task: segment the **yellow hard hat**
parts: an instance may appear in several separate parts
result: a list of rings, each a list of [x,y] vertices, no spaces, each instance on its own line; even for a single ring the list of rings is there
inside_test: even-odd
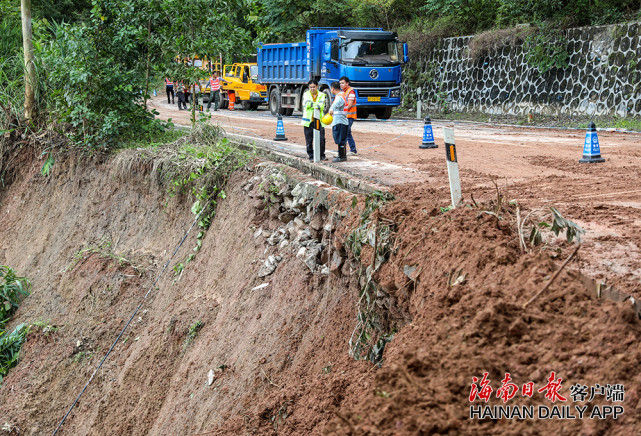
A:
[[[330,114],[328,113],[321,118],[321,122],[326,125],[327,125],[331,124],[333,120],[333,116]]]

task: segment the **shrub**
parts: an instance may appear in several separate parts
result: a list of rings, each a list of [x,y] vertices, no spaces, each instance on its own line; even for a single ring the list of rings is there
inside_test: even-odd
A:
[[[29,280],[25,277],[21,277],[17,276],[14,270],[7,266],[0,266],[0,326],[4,325],[12,314],[17,308],[22,297],[28,295],[30,285]]]

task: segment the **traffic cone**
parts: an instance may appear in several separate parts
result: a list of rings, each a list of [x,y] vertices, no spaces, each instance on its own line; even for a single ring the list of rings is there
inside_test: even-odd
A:
[[[229,93],[228,95],[229,101],[229,105],[228,109],[231,111],[235,110],[234,109],[235,101],[235,93]]]
[[[286,141],[287,139],[285,136],[284,128],[282,118],[282,117],[279,113],[278,117],[276,133],[276,138],[275,136],[274,141]]]
[[[583,158],[578,161],[581,163],[598,163],[606,161],[601,156],[599,143],[595,123],[591,121],[587,130],[584,143],[583,154]]]
[[[154,96],[157,96],[157,90],[155,89],[153,90]]]
[[[429,116],[427,116],[424,121],[424,131],[422,144],[418,147],[421,149],[427,149],[438,148],[438,144],[435,144],[432,126],[431,125],[431,120]]]

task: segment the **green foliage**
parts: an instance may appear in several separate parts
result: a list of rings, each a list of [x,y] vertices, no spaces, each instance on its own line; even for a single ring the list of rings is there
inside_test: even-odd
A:
[[[10,369],[16,365],[19,359],[19,352],[28,332],[28,327],[26,324],[22,323],[15,328],[10,334],[0,330],[0,385]]]
[[[9,334],[2,329],[13,313],[18,308],[21,298],[29,294],[30,283],[28,279],[17,275],[13,269],[7,266],[0,266],[0,386],[3,379],[8,373],[9,369],[17,364],[19,356],[19,352],[28,332],[28,326],[24,323],[19,325]]]
[[[373,217],[374,213],[391,198],[385,194],[377,191],[367,196],[360,218],[360,225],[348,235],[347,244],[356,259],[360,262],[363,246],[368,245],[373,248],[372,265],[361,265],[359,275],[364,276],[365,281],[360,291],[360,296],[357,306],[357,322],[349,341],[350,355],[358,360],[369,360],[373,363],[380,365],[385,344],[393,339],[394,331],[388,324],[385,313],[375,304],[378,291],[372,279],[382,264],[387,261],[392,251],[392,235],[393,231],[392,224],[387,221],[382,222],[377,218]]]
[[[25,277],[18,276],[13,269],[7,266],[0,266],[0,327],[6,323],[14,311],[18,308],[21,298],[29,294],[30,283],[28,279]]]
[[[583,229],[575,223],[571,221],[564,218],[556,208],[550,207],[553,217],[553,222],[551,230],[557,237],[561,231],[565,231],[567,241],[572,242],[575,238],[580,241],[580,235],[586,233]]]
[[[91,0],[40,0],[31,2],[32,8],[32,17],[39,19],[45,19],[51,22],[64,22],[71,23],[71,22],[87,20],[91,7]]]
[[[194,341],[199,331],[204,324],[200,319],[191,324],[188,329],[187,335],[183,344],[183,351],[185,351]]]
[[[191,210],[194,215],[199,216],[198,223],[199,229],[196,245],[191,253],[181,262],[174,266],[174,275],[179,277],[187,264],[192,261],[200,250],[204,236],[214,217],[217,200],[226,198],[224,187],[230,175],[235,171],[245,166],[249,161],[252,155],[239,149],[229,142],[227,138],[222,138],[222,129],[216,125],[202,124],[193,129],[191,134],[184,138],[184,142],[172,159],[170,195],[189,194],[194,200]]]
[[[54,98],[53,110],[58,120],[71,126],[70,136],[74,143],[90,147],[107,147],[121,145],[123,137],[160,130],[164,125],[153,119],[153,115],[146,110],[143,104],[144,77],[138,64],[139,48],[135,39],[140,36],[138,29],[126,27],[117,31],[97,22],[103,22],[94,15],[93,26],[60,24],[52,26],[53,38],[45,53],[45,61],[50,71],[49,78]]]
[[[528,64],[538,70],[540,74],[545,73],[551,69],[556,68],[560,69],[567,68],[569,59],[569,54],[567,51],[568,40],[557,30],[552,28],[547,24],[543,24],[536,33],[531,34],[526,37],[524,45],[525,57]]]

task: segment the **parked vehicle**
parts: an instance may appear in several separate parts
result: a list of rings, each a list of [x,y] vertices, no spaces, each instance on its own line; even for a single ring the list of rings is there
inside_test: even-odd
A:
[[[235,94],[235,104],[240,104],[244,110],[256,110],[261,104],[267,104],[267,91],[265,86],[256,83],[257,75],[257,65],[254,63],[236,63],[224,66],[222,77],[220,77],[221,83],[221,108],[227,108],[229,103],[229,93]],[[210,88],[207,80],[201,80],[204,101],[208,102]]]
[[[259,48],[257,57],[258,75],[258,83],[266,86],[269,99],[269,107],[272,114],[291,115],[294,110],[302,110],[302,97],[310,79],[317,79],[321,92],[325,92],[331,100],[332,96],[328,87],[342,76],[347,76],[357,95],[357,108],[359,118],[367,118],[371,113],[381,120],[390,118],[393,108],[400,105],[401,65],[408,61],[408,53],[407,44],[399,42],[397,34],[378,28],[311,28],[306,35],[306,42],[294,43],[265,44]]]

